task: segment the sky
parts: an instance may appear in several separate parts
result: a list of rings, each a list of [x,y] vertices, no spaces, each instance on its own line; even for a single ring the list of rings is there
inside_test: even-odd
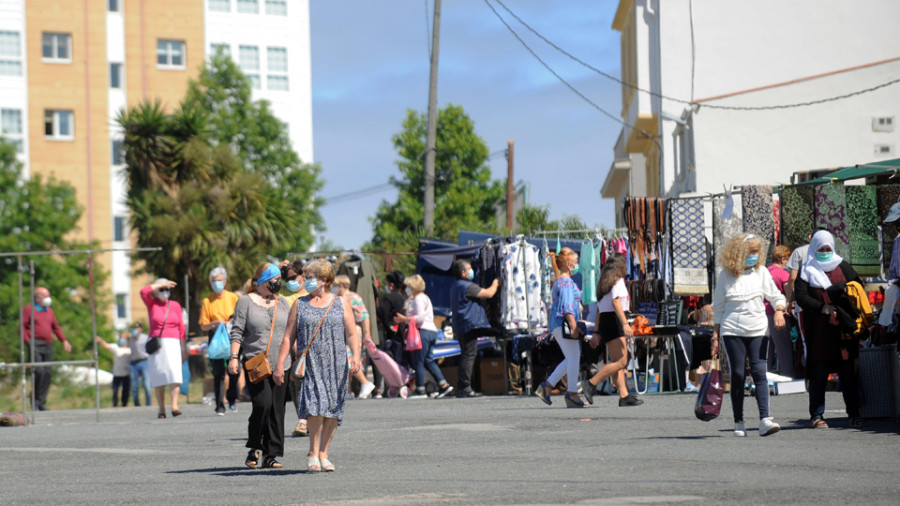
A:
[[[622,127],[571,91],[528,52],[482,0],[451,0],[442,2],[439,54],[438,107],[453,104],[462,106],[492,153],[505,150],[509,139],[515,140],[515,180],[530,184],[529,204],[549,207],[552,220],[577,213],[590,226],[614,225],[613,200],[600,197],[600,190],[613,159],[613,148]],[[427,112],[433,0],[394,0],[387,2],[351,0],[336,2],[310,1],[314,161],[320,163],[325,184],[321,194],[326,199],[387,184],[390,176],[398,176],[397,155],[390,138],[400,131],[407,109]],[[611,28],[617,2],[506,0],[504,4],[526,23],[549,40],[594,67],[617,77],[620,73],[619,33]],[[490,2],[524,41],[551,67],[592,102],[617,117],[621,109],[621,86],[578,64],[541,41],[509,15],[495,0]],[[345,198],[320,209],[327,227],[317,238],[346,249],[357,249],[373,236],[371,221],[381,200],[396,201],[396,189],[382,186],[358,198]],[[488,160],[494,179],[505,179],[508,166],[501,152]]]

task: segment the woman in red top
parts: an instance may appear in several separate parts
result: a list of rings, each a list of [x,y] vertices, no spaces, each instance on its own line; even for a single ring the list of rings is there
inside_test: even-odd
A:
[[[178,390],[182,381],[182,364],[187,355],[184,343],[185,333],[181,306],[178,302],[170,300],[171,288],[176,287],[176,282],[161,278],[141,289],[140,295],[148,310],[150,338],[159,337],[160,349],[149,356],[150,379],[155,392],[159,408],[158,418],[166,418],[165,405],[165,386],[169,385],[171,392],[171,406],[172,416],[176,417],[182,414],[178,406]]]
[[[782,375],[790,377],[794,376],[792,343],[790,335],[790,326],[786,325],[779,329],[774,326],[774,308],[765,300],[765,305],[768,322],[770,339],[774,346],[774,355],[770,347],[768,361],[769,370],[773,370],[776,355],[778,359],[778,372]],[[767,267],[777,287],[784,295],[786,285],[790,277],[786,267],[792,253],[791,249],[783,245],[777,245],[773,251],[773,263]]]

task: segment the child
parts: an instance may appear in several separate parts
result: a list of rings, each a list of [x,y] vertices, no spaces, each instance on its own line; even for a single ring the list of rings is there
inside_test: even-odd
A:
[[[128,341],[129,336],[127,332],[121,332],[118,343],[108,343],[98,336],[96,337],[96,341],[113,354],[113,407],[118,407],[119,389],[122,389],[121,395],[122,407],[126,406],[128,401],[130,389],[130,363],[131,351]]]

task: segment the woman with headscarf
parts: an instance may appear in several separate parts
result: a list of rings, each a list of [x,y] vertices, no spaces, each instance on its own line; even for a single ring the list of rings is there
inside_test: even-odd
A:
[[[821,230],[813,235],[808,249],[807,256],[795,285],[796,300],[802,310],[801,315],[807,354],[807,377],[809,381],[809,410],[812,428],[828,428],[824,419],[825,403],[825,390],[828,374],[832,372],[838,372],[850,426],[863,426],[867,423],[860,417],[858,381],[854,365],[859,354],[859,338],[844,338],[837,322],[837,311],[833,302],[844,290],[847,282],[862,282],[852,266],[834,251],[834,238],[830,232]]]
[[[266,262],[257,267],[251,280],[248,293],[240,297],[235,307],[231,336],[231,352],[228,363],[229,374],[237,374],[242,365],[239,361],[239,353],[242,349],[244,363],[261,354],[266,354],[271,364],[276,353],[280,349],[290,310],[285,299],[277,295],[281,288],[281,271],[277,265]],[[246,382],[252,402],[252,411],[248,420],[248,438],[246,445],[249,450],[245,463],[246,467],[281,468],[282,464],[275,459],[284,454],[284,433],[285,385],[270,376],[256,383]],[[259,455],[262,451],[262,462]]]
[[[185,328],[182,315],[182,308],[178,302],[170,300],[171,289],[178,284],[162,277],[140,290],[140,295],[148,310],[150,337],[159,339],[160,348],[154,353],[149,355],[149,372],[151,383],[154,389],[159,408],[158,419],[166,418],[165,403],[165,387],[169,385],[171,392],[171,411],[173,418],[182,415],[178,403],[179,389],[182,379],[182,364],[188,355],[185,345]]]

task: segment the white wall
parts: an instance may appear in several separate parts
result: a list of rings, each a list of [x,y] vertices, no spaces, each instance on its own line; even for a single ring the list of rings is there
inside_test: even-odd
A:
[[[15,109],[21,111],[22,127],[22,152],[19,156],[19,160],[23,163],[23,177],[29,177],[28,108],[27,80],[26,41],[24,0],[0,0],[0,30],[19,32],[20,47],[21,76],[0,76],[0,109]]]

